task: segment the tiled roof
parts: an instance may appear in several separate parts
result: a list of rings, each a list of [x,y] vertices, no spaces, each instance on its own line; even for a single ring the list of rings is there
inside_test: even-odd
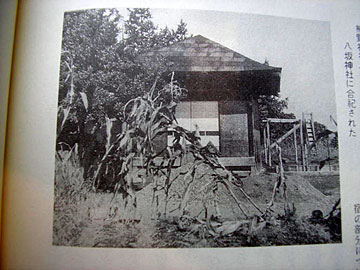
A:
[[[279,73],[282,69],[259,63],[224,46],[200,35],[198,35],[173,44],[169,46],[153,50],[142,55],[141,58],[149,58],[160,55],[167,58],[170,63],[171,71],[198,71],[202,72],[221,71],[230,71],[235,72],[242,71],[271,70]]]

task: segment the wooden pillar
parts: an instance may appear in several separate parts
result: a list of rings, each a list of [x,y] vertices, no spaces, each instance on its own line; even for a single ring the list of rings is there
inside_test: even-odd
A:
[[[304,145],[305,150],[304,153],[305,151],[304,157],[305,155],[305,170],[308,171],[309,169],[308,154],[308,149],[306,143]]]
[[[263,132],[264,148],[264,153],[265,163],[268,164],[268,160],[267,156],[268,152],[267,152],[268,150],[266,133],[266,129],[264,126]]]
[[[283,183],[284,179],[284,169],[282,161],[282,153],[281,148],[278,144],[277,147],[279,155],[279,159],[280,171],[280,175],[282,183]]]
[[[298,156],[297,143],[297,139],[296,130],[295,128],[296,124],[293,125],[294,129],[294,133],[293,131],[294,137],[294,141],[295,153],[295,157],[296,165],[298,165]]]
[[[316,140],[315,129],[313,118],[313,113],[310,113],[311,121],[312,130],[313,134],[314,144]]]
[[[267,123],[267,137],[268,153],[268,164],[271,168],[272,164],[271,157],[271,151],[270,146],[271,144],[270,135],[271,137],[270,132],[270,124],[268,120]]]
[[[303,129],[303,121],[301,118],[300,123],[300,137],[301,151],[301,155],[303,170],[305,167],[305,155],[304,146]]]
[[[329,143],[330,138],[328,134],[327,143],[328,157],[329,172],[330,170],[331,172],[331,168],[330,153],[331,155],[330,150],[330,141]]]

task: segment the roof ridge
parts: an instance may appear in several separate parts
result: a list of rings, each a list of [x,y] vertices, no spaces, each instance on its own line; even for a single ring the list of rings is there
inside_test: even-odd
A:
[[[174,43],[169,45],[170,46],[159,47],[161,48],[157,48],[154,50],[159,50],[163,48],[167,48],[177,46],[175,45],[187,43],[186,41],[193,39],[199,39],[199,38],[204,40],[211,44],[215,44],[219,47],[229,51],[230,52],[234,53],[237,57],[235,58],[240,58],[242,57],[249,61],[250,61],[256,64],[256,65],[260,65],[264,67],[266,69],[278,68],[279,67],[272,66],[262,63],[261,63],[250,58],[234,50],[208,38],[200,34],[197,34],[197,35],[189,37],[181,41],[175,42]]]
[[[198,35],[190,37],[181,41],[176,42],[170,45],[154,49],[144,53],[141,57],[151,57],[158,54],[168,57],[169,61],[182,70],[201,71],[243,71],[266,70],[281,71],[281,68],[275,67],[260,63],[237,52],[217,42],[198,34]]]

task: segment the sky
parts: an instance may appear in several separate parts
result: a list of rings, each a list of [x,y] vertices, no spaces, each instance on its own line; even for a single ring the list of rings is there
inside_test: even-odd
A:
[[[223,45],[243,55],[261,63],[267,59],[270,65],[282,68],[280,92],[280,98],[289,98],[288,111],[294,113],[297,118],[301,118],[302,113],[313,113],[314,120],[324,124],[333,131],[336,127],[330,120],[330,115],[336,119],[335,93],[331,44],[330,26],[329,22],[304,20],[280,17],[246,14],[225,12],[190,10],[151,9],[153,20],[158,27],[165,27],[165,25],[174,30],[182,18],[187,25],[189,33],[195,35],[199,34]]]

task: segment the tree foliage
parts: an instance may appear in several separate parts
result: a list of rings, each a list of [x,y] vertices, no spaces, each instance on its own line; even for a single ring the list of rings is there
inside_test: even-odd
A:
[[[160,29],[151,21],[151,14],[149,9],[130,9],[128,19],[121,15],[117,9],[92,9],[65,13],[64,20],[60,73],[58,123],[58,146],[65,142],[71,147],[77,142],[79,146],[79,151],[86,175],[92,159],[100,156],[105,152],[106,134],[106,119],[115,119],[114,128],[120,130],[119,124],[123,119],[122,109],[125,103],[132,98],[143,95],[145,90],[150,88],[156,79],[159,85],[165,85],[165,81],[158,78],[166,71],[166,62],[160,58],[150,63],[143,63],[137,60],[137,55],[156,46],[164,46],[186,38],[186,25],[181,21],[177,30]],[[125,30],[120,26],[125,24]]]
[[[259,101],[260,117],[263,121],[267,118],[280,118],[291,119],[295,118],[294,114],[290,113],[285,113],[284,110],[288,108],[288,98],[282,99],[276,96],[272,95],[264,95],[259,97]]]
[[[265,127],[266,123],[262,121],[268,118],[296,119],[294,113],[286,113],[285,111],[288,107],[288,98],[282,99],[278,97],[273,95],[269,96],[260,96],[258,102],[259,102],[259,106],[261,126],[261,131]],[[282,136],[287,131],[292,128],[292,124],[277,124],[271,126],[271,138],[276,139]]]
[[[186,24],[181,20],[178,25],[176,30],[172,30],[167,27],[160,29],[154,24],[152,20],[152,16],[149,9],[145,8],[136,8],[134,9],[128,9],[129,13],[129,19],[125,23],[125,33],[126,37],[125,42],[127,49],[131,49],[133,53],[141,53],[156,47],[161,47],[166,46],[175,42],[183,40],[187,37],[187,31]]]

